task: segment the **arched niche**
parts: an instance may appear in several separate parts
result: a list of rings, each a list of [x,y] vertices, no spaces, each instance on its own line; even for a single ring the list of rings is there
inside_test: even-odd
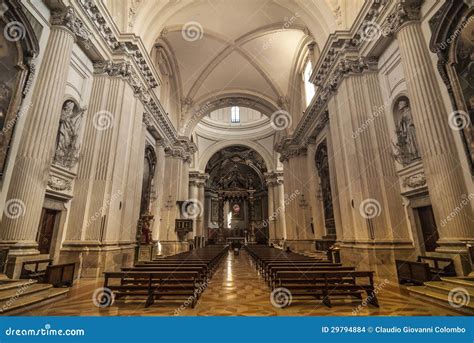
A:
[[[56,148],[53,163],[67,169],[73,169],[76,165],[79,159],[80,139],[81,126],[85,109],[79,106],[76,100],[72,99],[66,99],[63,104],[61,112],[60,122],[56,139]]]
[[[393,145],[394,149],[393,155],[397,162],[404,166],[406,166],[420,159],[419,148],[416,136],[416,130],[413,121],[409,98],[405,95],[400,95],[395,100],[393,104],[392,110],[395,127],[396,141]]]
[[[459,131],[471,169],[471,173],[474,175],[474,79],[474,7],[468,5],[467,1],[447,0],[430,20],[429,23],[433,34],[430,43],[430,48],[432,52],[437,54],[438,60],[437,66],[441,77],[446,85],[454,110],[449,116],[450,126]]]
[[[0,18],[0,29],[2,33],[0,36],[0,178],[2,177],[6,164],[11,142],[16,124],[22,115],[29,110],[25,108],[19,112],[23,99],[28,92],[31,84],[31,76],[35,70],[34,64],[32,62],[39,52],[38,40],[29,20],[26,16],[19,1],[15,0],[7,0],[2,2],[2,15]]]

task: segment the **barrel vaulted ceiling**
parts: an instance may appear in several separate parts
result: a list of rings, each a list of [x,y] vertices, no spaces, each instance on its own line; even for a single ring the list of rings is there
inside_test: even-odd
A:
[[[165,46],[175,68],[173,77],[177,80],[179,99],[180,103],[198,104],[210,99],[240,97],[256,99],[279,108],[282,101],[289,98],[294,90],[296,78],[301,76],[294,73],[311,41],[316,42],[316,46],[322,47],[329,34],[339,28],[352,11],[343,9],[362,5],[363,0],[161,0],[128,0],[130,8],[117,9],[119,2],[106,0],[113,13],[128,11],[127,22],[123,23],[123,30],[134,33],[141,37],[146,47],[151,51],[155,45]]]

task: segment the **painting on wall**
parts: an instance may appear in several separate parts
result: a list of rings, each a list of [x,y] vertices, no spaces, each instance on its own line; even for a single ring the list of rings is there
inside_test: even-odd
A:
[[[23,98],[29,89],[27,80],[32,70],[31,60],[37,55],[39,49],[36,37],[29,23],[24,14],[20,4],[15,1],[6,1],[6,6],[7,10],[0,18],[0,29],[3,34],[0,37],[0,178],[3,174],[14,130],[17,122],[23,114],[27,112],[28,106],[25,106],[21,114],[19,110]]]
[[[241,202],[233,202],[232,204],[231,202],[232,218],[234,220],[242,220],[243,218],[243,207]]]
[[[260,198],[255,200],[253,205],[254,209],[254,220],[257,221],[261,221],[263,220],[262,215],[262,199]]]
[[[211,199],[211,222],[216,223],[218,222],[219,210],[219,205],[218,200],[214,199]]]

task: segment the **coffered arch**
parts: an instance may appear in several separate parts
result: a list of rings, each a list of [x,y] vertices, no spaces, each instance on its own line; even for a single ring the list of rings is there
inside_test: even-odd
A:
[[[221,108],[232,106],[240,106],[254,109],[269,117],[276,111],[280,109],[279,104],[272,99],[261,94],[250,92],[246,90],[227,90],[214,94],[212,93],[200,99],[188,109],[181,131],[182,135],[189,137],[200,120],[211,112]]]

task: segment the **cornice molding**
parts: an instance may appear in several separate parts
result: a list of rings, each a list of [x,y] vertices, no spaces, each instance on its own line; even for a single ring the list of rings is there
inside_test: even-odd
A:
[[[423,0],[398,0],[394,1],[382,0],[373,0],[367,2],[351,29],[344,31],[337,31],[329,36],[311,76],[310,80],[317,86],[316,94],[290,137],[283,137],[282,143],[285,139],[291,143],[280,144],[280,146],[302,145],[309,137],[318,135],[324,128],[323,124],[328,122],[323,119],[327,110],[327,103],[339,86],[341,82],[345,77],[359,73],[376,71],[378,60],[377,56],[371,55],[371,51],[375,51],[374,46],[396,33],[399,28],[408,22],[420,19],[420,10]],[[369,38],[366,31],[369,26],[377,30],[378,36]]]
[[[191,163],[192,157],[197,150],[196,144],[186,137],[180,137],[178,139],[176,143],[172,146],[165,147],[164,151],[166,157],[178,158],[182,160],[187,163]]]
[[[424,0],[398,0],[396,5],[386,19],[382,26],[382,31],[387,35],[395,34],[399,31],[402,26],[408,22],[418,21],[420,20],[421,6]]]
[[[106,57],[99,57],[105,61],[100,63],[96,62],[96,73],[103,73],[113,77],[121,77],[127,80],[133,90],[134,95],[138,97],[143,104],[146,112],[143,119],[146,126],[155,138],[163,138],[163,145],[173,150],[182,143],[175,128],[161,104],[153,89],[157,87],[160,83],[159,77],[140,38],[132,34],[120,34],[102,3],[91,0],[80,0],[71,3],[84,23],[87,22],[91,29],[90,36],[91,42],[94,37],[94,44],[100,44]],[[54,10],[65,7],[61,2],[50,0],[54,5]],[[185,146],[182,150],[190,150]]]
[[[87,29],[82,20],[78,17],[74,8],[69,6],[62,10],[56,10],[52,11],[51,22],[52,26],[62,26],[67,28],[73,33],[75,37],[83,40],[84,41],[89,41],[91,36],[91,32]]]

